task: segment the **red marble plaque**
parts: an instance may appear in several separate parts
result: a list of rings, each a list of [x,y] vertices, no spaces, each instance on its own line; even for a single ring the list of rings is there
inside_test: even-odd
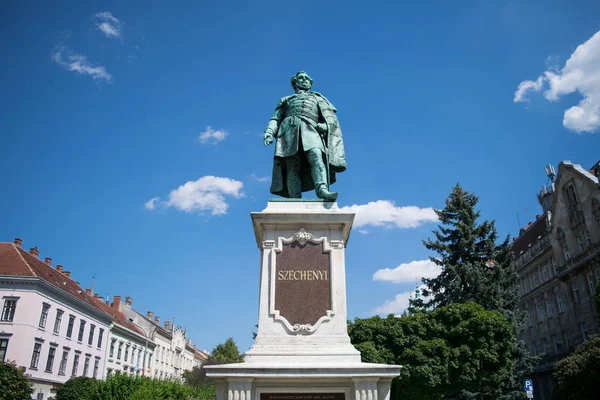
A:
[[[302,244],[298,242],[293,242],[289,244],[283,244],[282,251],[276,255],[275,280],[275,297],[274,308],[292,325],[298,324],[303,325],[307,324],[314,325],[321,317],[326,315],[326,311],[331,309],[331,283],[330,254],[323,251],[323,243],[316,244],[309,242]]]
[[[260,393],[260,400],[345,400],[345,393]]]

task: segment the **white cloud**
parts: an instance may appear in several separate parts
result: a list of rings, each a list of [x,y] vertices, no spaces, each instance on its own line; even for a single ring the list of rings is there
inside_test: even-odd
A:
[[[514,98],[514,102],[527,102],[530,100],[525,96],[529,91],[538,92],[542,89],[543,81],[543,77],[540,76],[536,81],[527,80],[520,83],[515,93]]]
[[[408,291],[396,295],[394,299],[385,301],[383,305],[376,307],[373,311],[374,314],[382,315],[386,315],[393,314],[397,316],[402,314],[406,310],[408,309],[410,297],[414,297],[414,291]],[[426,286],[420,285],[418,290],[421,291]],[[426,300],[429,298],[421,296],[422,300]]]
[[[408,263],[404,263],[393,269],[387,268],[378,270],[374,274],[372,279],[375,281],[387,281],[395,283],[399,283],[414,282],[416,278],[419,282],[421,278],[433,278],[439,275],[442,268],[430,260],[424,260],[412,261]]]
[[[154,197],[148,201],[144,204],[144,208],[148,210],[154,210],[156,207],[156,203],[160,200],[159,197]]]
[[[568,129],[578,133],[587,132],[596,132],[600,127],[600,30],[584,43],[578,46],[575,51],[566,62],[562,70],[550,69],[546,71],[535,81],[522,81],[515,93],[514,102],[525,101],[525,94],[529,91],[539,92],[542,88],[542,84],[548,84],[548,89],[544,91],[544,97],[550,101],[556,101],[562,96],[578,91],[583,98],[577,105],[565,110],[562,124]]]
[[[198,140],[201,144],[206,145],[215,145],[224,140],[228,136],[228,132],[222,129],[215,130],[208,126],[205,131],[198,136]]]
[[[368,225],[379,226],[390,226],[394,225],[399,228],[412,228],[417,227],[427,222],[434,222],[438,220],[433,208],[421,208],[414,206],[403,206],[399,207],[395,206],[393,202],[388,200],[380,200],[363,205],[355,205],[342,207],[341,210],[347,212],[352,212],[356,213],[354,224],[355,229]]]
[[[120,38],[121,34],[122,22],[111,14],[110,12],[99,12],[94,16],[100,21],[95,24],[99,30],[103,32],[108,38]]]
[[[254,173],[251,174],[251,178],[252,178],[258,182],[265,183],[263,182],[268,182],[270,178],[269,176],[260,177],[258,176]]]
[[[358,232],[364,235],[369,234],[370,232],[369,230],[363,229],[358,229]]]
[[[112,82],[112,75],[102,66],[94,66],[88,61],[86,56],[77,53],[63,46],[57,46],[52,56],[53,61],[59,65],[70,71],[73,71],[82,75],[88,75],[96,81],[104,80],[109,83]]]
[[[242,191],[243,183],[239,181],[228,178],[211,176],[204,176],[195,181],[189,181],[170,192],[168,199],[159,204],[167,208],[172,207],[188,213],[195,212],[202,214],[206,211],[210,211],[212,215],[222,215],[226,214],[229,206],[226,197],[240,198],[244,196]],[[159,201],[159,198],[155,197],[147,202],[144,207],[150,210],[154,209]]]

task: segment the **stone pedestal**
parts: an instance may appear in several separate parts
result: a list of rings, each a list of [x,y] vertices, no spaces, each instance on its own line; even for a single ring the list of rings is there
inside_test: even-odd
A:
[[[316,200],[283,200],[271,200],[264,211],[251,214],[257,243],[261,253],[260,294],[258,331],[254,346],[245,354],[245,363],[207,366],[207,375],[217,382],[217,400],[385,400],[389,398],[391,379],[399,374],[400,366],[361,363],[359,352],[351,345],[347,330],[345,267],[345,251],[355,214],[340,211],[336,203]]]

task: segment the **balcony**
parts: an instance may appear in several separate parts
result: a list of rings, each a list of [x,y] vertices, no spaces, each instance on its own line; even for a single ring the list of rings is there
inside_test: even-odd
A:
[[[558,267],[557,266],[557,270],[559,277],[563,277],[570,271],[575,271],[580,267],[587,264],[590,259],[600,256],[600,244],[596,244],[588,247],[582,252],[576,256],[571,258],[564,264]]]

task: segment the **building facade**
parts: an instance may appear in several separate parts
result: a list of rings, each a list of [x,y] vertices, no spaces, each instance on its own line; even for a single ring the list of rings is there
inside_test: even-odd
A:
[[[533,375],[535,399],[551,399],[554,383],[551,376],[553,368],[557,361],[571,353],[576,346],[588,339],[591,334],[598,333],[598,314],[594,298],[597,284],[600,280],[600,169],[598,162],[589,170],[565,160],[559,164],[557,174],[548,166],[547,172],[552,184],[543,187],[538,197],[543,213],[521,230],[519,236],[513,243],[521,296],[520,307],[527,313],[527,320],[520,337],[527,345],[531,354],[541,358]]]
[[[136,311],[132,306],[133,301],[131,297],[126,297],[125,303],[118,301],[119,305],[119,310],[128,318],[148,332],[150,338],[156,344],[154,362],[150,371],[151,377],[158,379],[182,379],[182,375],[185,370],[190,370],[194,367],[200,367],[204,361],[208,359],[208,354],[197,349],[195,345],[192,345],[191,341],[187,336],[187,330],[175,326],[174,321],[165,321],[161,327],[160,322],[160,318],[149,311],[144,316]]]
[[[132,299],[127,297],[126,304],[121,303],[120,296],[115,296],[112,303],[93,293],[93,289],[83,289],[60,264],[52,268],[51,258],[40,260],[37,248],[33,248],[28,252],[21,248],[22,241],[18,238],[12,243],[0,243],[0,361],[13,361],[24,369],[34,386],[33,400],[51,400],[59,387],[71,378],[83,376],[102,379],[114,374],[125,374],[133,376],[145,376],[158,379],[182,379],[183,371],[200,365],[209,355],[196,349],[187,336],[186,330],[172,327],[170,320],[160,327],[158,316],[153,321],[151,311],[144,318],[131,307]]]
[[[80,288],[79,284],[71,279],[69,271],[63,271],[60,265],[55,269],[51,265],[51,260],[40,261],[37,249],[33,248],[28,252],[22,249],[20,240],[16,239],[14,243],[0,243],[0,293],[2,312],[0,316],[0,361],[14,361],[17,365],[25,368],[25,373],[32,381],[34,389],[33,398],[37,400],[44,400],[53,397],[58,387],[72,377],[83,376],[102,378],[107,340],[112,319],[109,315],[98,309],[95,304],[98,300]]]

